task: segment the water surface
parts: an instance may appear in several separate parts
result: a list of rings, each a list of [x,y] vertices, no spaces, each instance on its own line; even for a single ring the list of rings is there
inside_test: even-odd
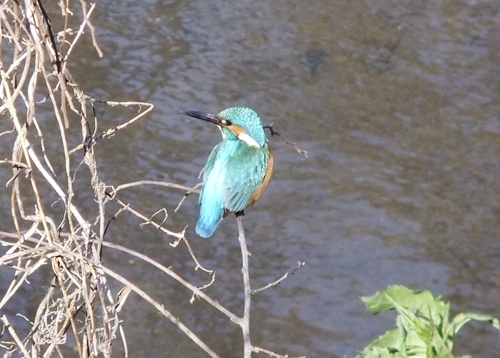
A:
[[[236,104],[255,108],[267,122],[310,153],[307,160],[277,138],[270,139],[275,155],[275,174],[266,195],[247,213],[245,221],[251,254],[251,275],[254,288],[269,283],[303,260],[307,265],[280,285],[254,296],[252,311],[252,339],[255,344],[285,354],[318,357],[352,357],[374,339],[394,325],[394,315],[370,316],[359,299],[392,284],[403,284],[415,289],[429,289],[451,301],[453,314],[467,310],[500,316],[499,258],[500,206],[500,97],[500,12],[496,1],[288,1],[267,2],[182,1],[98,3],[93,20],[105,56],[100,61],[87,40],[80,45],[72,70],[76,81],[92,96],[105,100],[137,100],[155,103],[155,112],[144,121],[97,147],[102,159],[101,174],[109,185],[150,178],[192,186],[212,147],[221,139],[216,128],[177,113],[181,110],[203,110],[215,112]],[[176,215],[172,212],[184,193],[153,187],[123,192],[123,199],[148,214],[165,206],[171,214],[166,225],[179,230],[189,224],[188,237],[203,265],[217,271],[217,282],[206,292],[237,312],[241,312],[240,259],[234,217],[225,219],[213,239],[202,240],[193,233],[197,215],[197,197],[191,196]],[[151,268],[110,250],[105,262],[161,301],[223,357],[237,356],[241,348],[240,331],[203,303],[188,304],[190,293]],[[199,357],[203,354],[168,321],[133,294],[122,314],[131,356]],[[186,252],[168,246],[169,239],[150,228],[140,228],[138,220],[124,216],[111,229],[108,240],[136,249],[198,281]],[[464,329],[455,353],[492,358],[500,349],[498,334],[486,326],[476,324]],[[102,107],[99,113],[104,127],[119,124],[126,116]]]

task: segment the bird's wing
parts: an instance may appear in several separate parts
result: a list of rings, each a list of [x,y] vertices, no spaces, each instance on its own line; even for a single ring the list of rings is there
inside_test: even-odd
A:
[[[224,188],[225,192],[224,201],[224,206],[227,211],[232,212],[237,212],[245,209],[248,205],[254,191],[258,189],[263,184],[269,160],[269,149],[267,145],[263,148],[258,150],[249,147],[244,143],[240,151],[228,160],[226,174],[224,182]]]
[[[196,228],[196,232],[201,236],[207,238],[213,235],[223,215],[224,207],[224,190],[221,184],[224,180],[226,174],[225,162],[219,158],[221,150],[221,145],[217,145],[210,155],[204,170],[204,176],[203,185],[199,199],[199,202],[201,206],[199,219]]]
[[[199,204],[202,205],[203,193],[204,190],[211,191],[217,190],[218,184],[218,180],[210,180],[212,172],[217,163],[219,159],[218,158],[221,151],[221,146],[222,142],[216,145],[208,157],[207,162],[203,170],[203,186],[201,190],[202,195],[199,196]],[[217,168],[216,171],[220,171],[220,168]],[[222,196],[222,191],[221,194]]]

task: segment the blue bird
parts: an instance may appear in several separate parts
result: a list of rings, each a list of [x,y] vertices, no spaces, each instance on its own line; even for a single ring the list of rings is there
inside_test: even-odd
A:
[[[216,115],[197,111],[186,111],[182,113],[192,117],[216,124],[221,129],[223,140],[216,145],[209,156],[204,169],[203,184],[199,200],[200,208],[200,215],[195,230],[198,235],[206,239],[213,235],[222,219],[231,213],[238,215],[244,215],[244,209],[256,202],[268,186],[274,167],[273,156],[266,137],[260,116],[253,109],[242,107],[230,107]]]

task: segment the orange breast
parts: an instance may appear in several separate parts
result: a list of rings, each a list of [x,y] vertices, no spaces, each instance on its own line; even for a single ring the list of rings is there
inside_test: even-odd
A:
[[[269,183],[273,173],[274,165],[274,156],[270,148],[269,149],[269,159],[266,171],[262,185],[255,189],[251,196],[247,206],[251,206],[252,205],[259,199],[262,194],[266,189]]]

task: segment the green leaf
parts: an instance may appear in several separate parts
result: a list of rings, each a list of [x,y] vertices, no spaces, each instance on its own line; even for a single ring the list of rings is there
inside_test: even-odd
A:
[[[435,298],[429,290],[413,291],[403,286],[391,286],[371,296],[361,298],[371,313],[375,315],[381,312],[395,309],[398,313],[397,324],[398,329],[389,331],[374,341],[360,354],[357,358],[398,358],[402,357],[423,358],[452,358],[453,340],[456,334],[464,324],[472,320],[488,322],[500,331],[500,321],[492,316],[488,315],[469,313],[462,313],[456,316],[450,324],[449,319],[449,313],[450,305],[439,296]]]
[[[390,286],[385,290],[378,292],[371,296],[361,298],[371,313],[375,315],[381,312],[387,311],[395,308],[394,305],[394,301],[400,305],[406,307],[420,307],[424,305],[435,305],[435,300],[431,292],[427,290],[413,291],[403,286],[396,285],[394,286]],[[438,307],[442,305],[436,306],[437,312],[446,313],[446,307]],[[436,298],[442,302],[441,297]]]
[[[495,328],[500,331],[500,321],[496,318],[490,315],[483,314],[469,313],[460,313],[454,318],[449,326],[449,329],[445,333],[448,339],[452,340],[459,330],[468,322],[472,320],[483,322],[487,322],[491,324]]]
[[[386,332],[386,333],[370,343],[356,358],[400,358],[406,357],[406,355],[401,354],[397,348],[395,348],[399,346],[400,332],[397,329]]]
[[[452,357],[452,353],[448,348],[443,340],[441,335],[433,321],[430,312],[425,309],[418,314],[413,313],[412,310],[399,304],[399,303],[393,300],[393,303],[400,316],[398,318],[399,325],[403,328],[404,332],[407,332],[402,346],[410,356],[415,357]],[[426,316],[424,313],[425,311],[429,312]]]

